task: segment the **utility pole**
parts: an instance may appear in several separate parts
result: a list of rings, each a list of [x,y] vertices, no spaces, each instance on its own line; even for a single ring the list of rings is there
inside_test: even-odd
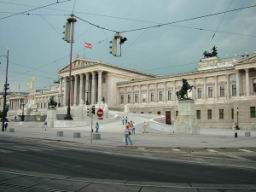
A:
[[[68,89],[68,100],[67,113],[65,117],[66,120],[72,120],[71,111],[71,86],[72,80],[71,80],[72,62],[73,47],[74,39],[74,30],[75,22],[77,21],[74,15],[72,13],[68,19],[67,18],[66,28],[64,34],[65,32],[64,40],[69,43],[70,43],[70,57],[69,72]]]
[[[7,109],[8,111],[6,104],[7,90],[9,89],[8,78],[8,74],[9,58],[9,50],[7,50],[7,55],[1,55],[5,57],[6,57],[7,61],[6,68],[6,75],[4,87],[4,96],[3,94],[4,100],[3,106],[2,117],[2,132],[4,132],[4,122],[6,121],[7,113]]]

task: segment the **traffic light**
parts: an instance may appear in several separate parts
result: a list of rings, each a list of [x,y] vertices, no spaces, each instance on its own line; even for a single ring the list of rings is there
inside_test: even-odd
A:
[[[9,83],[5,84],[4,85],[5,90],[8,90],[9,88]]]
[[[126,40],[127,42],[127,38],[122,36],[120,33],[121,32],[117,32],[113,38],[113,40],[109,42],[113,45],[110,46],[111,51],[110,52],[113,56],[118,57],[116,56],[121,56],[121,46]],[[117,49],[119,48],[119,50]],[[118,46],[119,44],[119,47]]]
[[[121,36],[120,40],[120,44],[123,44],[127,39],[128,38],[124,37]]]
[[[95,114],[95,105],[93,105],[92,108],[92,114]]]
[[[113,44],[110,46],[111,51],[110,52],[113,56],[117,56],[117,40],[116,36],[115,36],[112,41],[109,42]]]
[[[63,40],[69,43],[71,42],[71,23],[67,21],[65,25],[63,26],[64,30],[63,33],[64,35]]]
[[[90,107],[87,107],[87,116],[90,116]]]

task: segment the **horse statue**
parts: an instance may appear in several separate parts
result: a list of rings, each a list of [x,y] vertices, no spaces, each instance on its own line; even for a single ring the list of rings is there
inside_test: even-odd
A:
[[[55,109],[57,105],[57,103],[54,99],[54,96],[51,96],[48,103],[48,108],[51,109]]]
[[[176,95],[179,100],[187,100],[192,99],[188,97],[188,91],[191,91],[193,87],[194,86],[189,85],[189,84],[186,79],[182,79],[183,84],[180,90],[176,92]]]

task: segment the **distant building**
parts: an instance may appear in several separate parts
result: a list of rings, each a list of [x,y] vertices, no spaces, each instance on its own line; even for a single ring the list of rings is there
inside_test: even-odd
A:
[[[131,112],[140,113],[149,113],[160,114],[166,116],[169,123],[173,123],[178,113],[177,108],[178,102],[176,97],[176,93],[181,87],[183,78],[187,79],[189,83],[194,86],[190,95],[195,101],[195,111],[197,123],[200,127],[211,128],[231,128],[233,124],[238,122],[240,128],[244,129],[251,128],[256,129],[256,55],[247,55],[239,58],[221,59],[214,57],[201,59],[195,72],[185,73],[161,77],[143,73],[115,66],[98,61],[81,59],[77,58],[72,62],[71,85],[71,104],[72,108],[71,112],[76,117],[78,111],[87,103],[90,105],[104,102],[107,103],[110,109],[121,110],[127,109]],[[54,96],[59,105],[59,110],[62,114],[66,112],[69,76],[69,64],[62,69],[58,73],[60,80],[59,87],[27,94],[22,98],[27,98],[27,103],[32,102],[42,114],[46,112],[49,96]],[[20,111],[19,104],[11,103],[20,99],[17,95],[10,95],[8,98],[10,105],[10,110],[17,111],[17,105]]]

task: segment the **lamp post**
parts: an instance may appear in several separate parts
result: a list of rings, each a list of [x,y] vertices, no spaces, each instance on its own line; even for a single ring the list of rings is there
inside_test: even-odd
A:
[[[235,129],[236,127],[236,130],[239,130],[239,123],[238,119],[239,113],[239,109],[238,106],[236,110],[237,116],[237,120],[236,125]]]
[[[4,123],[6,120],[8,107],[7,109],[6,101],[7,91],[9,89],[8,78],[8,74],[9,58],[9,50],[7,50],[7,54],[5,55],[0,55],[0,57],[5,57],[7,61],[6,68],[6,74],[4,88],[4,96],[3,94],[4,100],[3,106],[2,117],[2,132],[4,132]]]
[[[88,96],[88,91],[86,91],[87,96],[86,105],[88,106],[89,105]]]
[[[67,42],[70,43],[70,58],[69,71],[68,88],[68,100],[67,113],[65,117],[66,120],[72,120],[71,111],[71,106],[70,108],[71,102],[71,83],[72,83],[71,79],[72,63],[72,54],[73,50],[74,36],[74,25],[76,21],[76,19],[74,15],[72,13],[71,15],[67,20],[68,25],[69,29],[69,33],[70,32],[68,36]]]
[[[21,104],[22,108],[22,112],[21,121],[24,121],[25,119],[24,112],[24,108],[25,104],[23,99],[22,98],[22,103]]]

